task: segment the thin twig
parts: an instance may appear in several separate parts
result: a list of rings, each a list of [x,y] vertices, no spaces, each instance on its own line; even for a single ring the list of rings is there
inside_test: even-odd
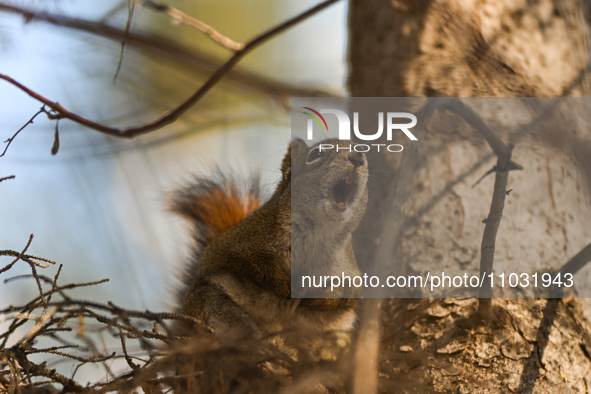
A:
[[[79,348],[79,346],[75,345],[64,345],[60,346],[56,346],[48,348],[38,349],[32,349],[27,352],[29,353],[41,353],[65,349]]]
[[[128,0],[128,16],[125,28],[124,35],[123,40],[122,38],[121,45],[120,54],[117,66],[116,71],[113,78],[113,83],[115,83],[121,69],[123,61],[124,53],[125,48],[131,27],[135,8],[136,0]]]
[[[47,268],[51,263],[52,265],[56,264],[55,261],[37,256],[29,255],[25,255],[20,256],[21,260],[31,260],[35,263],[34,264],[41,268]],[[0,250],[0,256],[7,256],[16,257],[20,255],[20,252],[18,252],[11,250]],[[50,264],[42,264],[38,262],[39,261],[45,262]],[[1,274],[4,271],[0,271]],[[39,260],[37,261],[33,261],[35,260]]]
[[[110,10],[101,17],[100,20],[101,23],[106,23],[120,12],[126,7],[125,3],[126,3],[130,0],[120,0],[118,4],[117,4]]]
[[[211,26],[183,12],[176,8],[163,4],[156,4],[155,2],[148,0],[144,0],[143,5],[155,11],[165,13],[179,22],[189,25],[196,28],[209,36],[212,40],[233,51],[240,51],[244,49],[244,44],[235,41],[223,35]]]
[[[26,343],[31,341],[41,329],[44,323],[48,321],[58,310],[59,309],[55,308],[38,319],[35,325],[25,336],[21,341],[18,342],[21,344]]]
[[[190,97],[170,112],[153,121],[141,125],[123,129],[112,127],[92,121],[68,110],[58,103],[52,101],[4,74],[0,74],[0,78],[10,83],[58,113],[61,117],[69,119],[84,126],[106,134],[124,138],[132,138],[161,128],[174,122],[189,109],[193,106],[214,86],[246,55],[265,42],[320,11],[340,0],[326,0],[318,5],[266,31],[246,44],[243,50],[237,52],[225,63]],[[0,10],[7,8],[7,6],[0,4]]]
[[[11,179],[15,179],[15,175],[12,175],[10,176],[1,177],[0,179],[0,182]]]
[[[35,118],[40,114],[45,112],[44,107],[42,107],[39,111],[32,116],[28,121],[9,138],[5,141],[6,145],[3,152],[0,155],[0,157],[3,157],[6,153],[9,147],[18,134],[30,124],[32,124]],[[9,176],[8,178],[5,179],[9,179]],[[4,180],[5,178],[1,179]]]
[[[91,282],[75,283],[62,286],[56,286],[54,291],[59,292],[65,300],[72,300],[62,291],[64,290],[78,288],[83,287],[92,286],[104,283],[109,282],[109,278],[101,280]],[[9,283],[16,280],[24,279],[33,278],[33,275],[29,274],[25,274],[9,278],[4,281],[5,283]],[[45,282],[53,285],[54,282],[49,278],[43,275],[38,275],[39,278]],[[31,302],[35,302],[41,298],[38,297]],[[44,293],[49,295],[52,291]],[[4,313],[1,309],[0,313]]]
[[[15,319],[23,319],[36,320],[39,318],[38,317],[32,314],[28,313],[24,313],[18,312],[20,313],[15,313],[8,315],[4,316],[0,316],[0,323],[10,320]]]
[[[120,328],[119,331],[119,335],[123,352],[125,357],[125,359],[129,367],[133,370],[135,370],[139,368],[139,366],[134,363],[133,362],[128,354],[127,349],[127,347],[125,341],[125,337],[122,330]]]
[[[64,392],[71,390],[77,392],[82,392],[84,388],[76,382],[58,373],[54,370],[49,370],[44,364],[38,365],[31,362],[27,359],[23,349],[14,346],[11,350],[14,354],[15,358],[22,367],[27,369],[31,375],[38,376],[43,376],[49,378],[55,382],[62,384],[64,387]]]
[[[61,352],[53,350],[44,350],[44,353],[59,355],[65,357],[78,361],[85,363],[95,363],[105,361],[114,358],[116,355],[116,351],[111,354],[106,356],[99,356],[88,358],[81,357],[73,355],[63,352]]]
[[[46,309],[47,308],[47,304],[45,298],[40,279],[36,271],[35,265],[30,263],[29,263],[32,273],[33,277],[35,280],[38,287],[38,288],[42,303],[46,305]],[[44,316],[40,317],[43,318],[43,317]]]
[[[0,270],[0,274],[10,269],[17,262],[23,258],[33,239],[34,235],[32,234],[31,234],[27,243],[23,250],[20,253],[16,254],[16,258],[9,264]],[[12,254],[17,252],[9,251],[0,251],[0,256],[11,256]]]
[[[57,281],[63,267],[63,264],[60,264],[57,272],[53,280],[52,288],[49,293],[47,299],[48,304],[51,300],[52,296],[56,289],[57,283]]]

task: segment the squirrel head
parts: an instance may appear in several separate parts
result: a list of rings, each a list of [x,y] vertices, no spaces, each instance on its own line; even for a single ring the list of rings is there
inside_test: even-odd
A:
[[[364,153],[354,151],[354,142],[332,139],[323,141],[310,147],[302,139],[295,139],[291,144],[282,166],[283,182],[289,189],[291,201],[291,217],[292,231],[300,231],[319,240],[337,237],[347,238],[358,225],[366,209],[368,196],[367,192],[368,164]]]

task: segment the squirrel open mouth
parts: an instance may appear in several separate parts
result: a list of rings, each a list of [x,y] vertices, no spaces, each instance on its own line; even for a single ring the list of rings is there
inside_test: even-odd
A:
[[[341,179],[335,184],[331,190],[331,194],[334,205],[337,211],[344,212],[347,208],[348,203],[350,203],[357,189],[357,185],[354,178],[354,174],[350,174],[345,177]]]

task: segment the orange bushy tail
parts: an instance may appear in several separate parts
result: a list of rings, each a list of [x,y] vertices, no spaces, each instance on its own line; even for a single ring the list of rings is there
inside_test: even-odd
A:
[[[173,194],[172,211],[178,213],[191,221],[195,227],[194,237],[201,250],[222,233],[243,220],[259,208],[262,203],[258,192],[259,188],[258,178],[247,188],[243,188],[247,191],[241,191],[236,180],[219,173],[215,176],[210,178],[202,178],[196,177],[191,184]]]

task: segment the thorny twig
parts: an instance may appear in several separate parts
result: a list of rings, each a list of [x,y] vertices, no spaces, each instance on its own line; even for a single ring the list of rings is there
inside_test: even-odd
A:
[[[246,44],[242,50],[237,52],[225,63],[191,96],[173,110],[155,120],[142,125],[121,129],[92,121],[68,110],[57,102],[52,101],[8,76],[0,73],[0,79],[5,80],[47,106],[59,114],[61,118],[67,118],[86,127],[112,136],[130,138],[156,130],[174,122],[189,109],[193,106],[214,86],[246,55],[260,45],[320,11],[340,0],[326,0],[318,5],[276,26],[261,34]],[[0,4],[0,10],[14,8]]]
[[[491,206],[488,217],[484,220],[485,226],[481,246],[480,277],[485,277],[491,274],[493,270],[496,237],[502,216],[505,198],[507,194],[506,189],[509,171],[524,169],[511,160],[513,145],[508,146],[497,136],[491,130],[474,111],[457,98],[441,97],[429,102],[425,107],[423,112],[427,120],[435,110],[448,110],[459,115],[470,125],[483,136],[498,158],[496,166],[489,173],[496,172]],[[487,320],[492,319],[492,286],[483,285],[480,289],[479,294],[480,299],[478,313]]]

